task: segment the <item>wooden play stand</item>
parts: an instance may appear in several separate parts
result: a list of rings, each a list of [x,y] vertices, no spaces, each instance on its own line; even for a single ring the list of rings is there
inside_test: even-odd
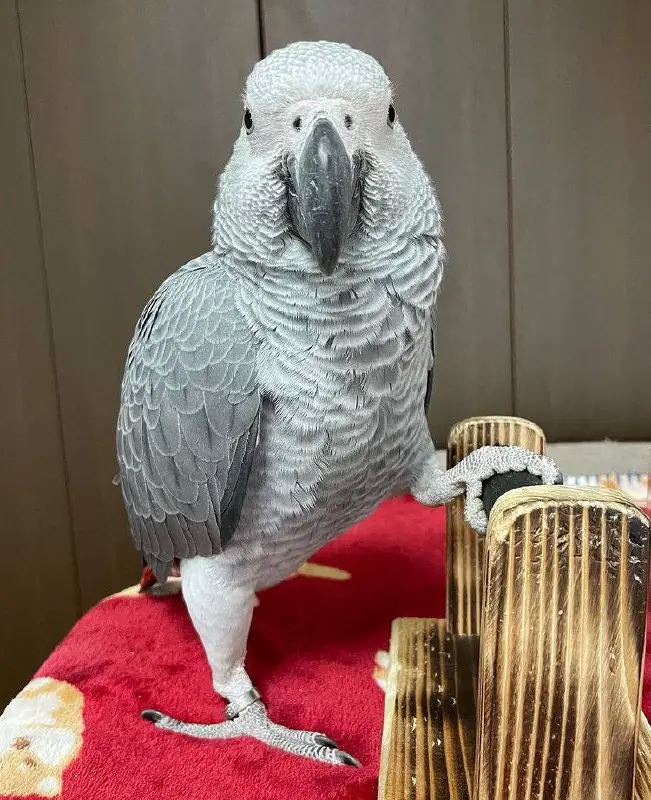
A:
[[[396,618],[392,627],[379,791],[380,800],[610,800],[651,799],[651,730],[640,709],[645,642],[649,553],[649,520],[622,492],[586,487],[538,486],[515,489],[501,496],[491,511],[486,537],[478,535],[464,523],[462,498],[449,505],[447,523],[447,620]],[[490,417],[469,419],[453,427],[448,444],[448,467],[485,444],[517,444],[543,454],[545,436],[535,424],[518,418]]]

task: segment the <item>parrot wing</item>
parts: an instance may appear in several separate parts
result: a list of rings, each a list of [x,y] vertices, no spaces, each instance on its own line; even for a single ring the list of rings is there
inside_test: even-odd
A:
[[[432,327],[431,336],[431,365],[428,371],[427,376],[426,389],[424,403],[426,415],[429,408],[433,388],[435,353],[435,343],[434,330]]]
[[[423,239],[433,250],[438,266],[436,273],[434,291],[434,301],[431,305],[430,332],[430,344],[428,356],[428,367],[424,404],[425,415],[428,411],[433,390],[436,353],[436,298],[442,277],[443,271],[443,264],[446,254],[441,238],[441,220],[439,211],[437,206],[436,211],[436,218],[433,224],[433,231],[422,234]]]
[[[184,267],[164,282],[143,310],[129,349],[123,381],[117,431],[117,447],[121,487],[135,544],[160,581],[165,579],[175,559],[218,554],[232,536],[239,521],[259,430],[260,396],[255,375],[255,345],[249,328],[235,304],[229,279],[216,267],[217,254],[207,253]]]

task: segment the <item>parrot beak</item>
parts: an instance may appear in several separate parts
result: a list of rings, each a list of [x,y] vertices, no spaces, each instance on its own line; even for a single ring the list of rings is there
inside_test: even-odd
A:
[[[338,263],[342,247],[356,223],[360,204],[359,158],[350,157],[342,140],[333,124],[323,116],[316,121],[304,144],[297,166],[295,160],[289,165],[290,183],[288,198],[289,214],[296,232],[310,247],[321,271],[326,275],[331,276]]]

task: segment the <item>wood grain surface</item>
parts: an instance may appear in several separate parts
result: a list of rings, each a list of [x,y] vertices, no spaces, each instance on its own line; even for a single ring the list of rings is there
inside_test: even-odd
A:
[[[444,620],[400,618],[394,621],[391,638],[391,658],[386,693],[386,703],[378,797],[382,800],[471,800],[475,752],[477,664],[479,643],[477,637],[454,636],[448,632]]]
[[[631,800],[634,782],[637,732],[640,718],[641,678],[645,644],[649,543],[649,521],[620,491],[548,486],[514,490],[498,500],[491,515],[487,537],[486,575],[479,673],[478,729],[475,800],[594,800]]]
[[[447,619],[450,632],[461,634],[479,634],[481,623],[481,613],[484,563],[484,537],[476,533],[464,520],[464,497],[458,497],[447,506]],[[447,464],[449,469],[475,449],[485,445],[517,445],[541,454],[545,452],[545,437],[541,429],[530,421],[514,417],[487,416],[471,418],[460,422],[453,426],[448,437]]]

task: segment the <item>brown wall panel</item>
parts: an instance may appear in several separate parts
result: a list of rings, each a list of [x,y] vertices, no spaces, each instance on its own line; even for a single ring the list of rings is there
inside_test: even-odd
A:
[[[651,23],[651,4],[646,0],[551,0],[513,0],[510,5],[510,72],[512,129],[514,314],[517,413],[535,419],[552,439],[651,438]]]
[[[17,14],[14,2],[1,2],[0,7],[0,371],[0,441],[3,447],[0,462],[0,486],[2,573],[0,581],[0,630],[2,634],[0,665],[0,708],[17,691],[74,621],[77,612],[76,583],[67,500],[47,306],[47,300],[39,237],[38,212],[34,189]]]
[[[363,0],[353,3],[342,0],[262,0],[266,51],[299,39],[345,41],[378,57],[396,85],[397,107],[414,146],[437,185],[444,212],[449,260],[440,303],[436,381],[430,416],[433,434],[439,442],[445,442],[450,424],[468,415],[512,412],[509,291],[504,64],[504,21],[502,0],[454,0],[414,0],[406,4],[382,0]]]
[[[110,483],[115,472],[114,433],[124,355],[139,312],[159,282],[184,262],[209,248],[211,203],[217,174],[228,157],[241,120],[240,92],[246,75],[258,56],[258,28],[255,2],[158,0],[154,2],[66,0],[44,3],[20,2],[29,101],[52,313],[83,606],[137,578],[138,562],[128,536],[119,490]]]

